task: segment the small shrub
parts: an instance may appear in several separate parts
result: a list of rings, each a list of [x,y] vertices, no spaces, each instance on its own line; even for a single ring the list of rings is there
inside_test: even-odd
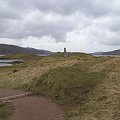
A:
[[[18,72],[18,70],[16,69],[14,69],[13,72],[14,73]]]

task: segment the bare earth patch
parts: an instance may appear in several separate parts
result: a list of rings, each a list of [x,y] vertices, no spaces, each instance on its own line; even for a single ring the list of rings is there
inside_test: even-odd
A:
[[[14,90],[4,89],[0,89],[0,98],[5,97],[16,95],[26,93],[23,91],[16,90],[18,91]]]
[[[15,108],[15,112],[10,120],[64,120],[63,112],[53,103],[48,99],[45,98],[32,96],[33,97],[27,97],[19,99],[14,100],[13,102],[15,106],[16,110]]]
[[[62,110],[54,103],[50,100],[43,97],[32,96],[30,97],[25,97],[17,99],[15,99],[13,100],[13,104],[15,108],[14,114],[11,116],[10,120],[64,120],[64,114]],[[23,91],[8,90],[0,89],[0,97],[5,97],[9,96],[23,93]]]

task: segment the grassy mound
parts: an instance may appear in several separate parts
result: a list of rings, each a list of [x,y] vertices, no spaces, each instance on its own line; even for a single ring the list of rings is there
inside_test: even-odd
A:
[[[119,81],[120,75],[119,76],[120,70],[120,59],[118,58],[106,57],[98,57],[86,59],[81,57],[76,56],[78,57],[72,57],[69,59],[76,59],[79,61],[75,64],[70,66],[63,66],[59,68],[54,68],[35,78],[34,78],[32,83],[29,87],[30,90],[39,95],[45,96],[50,98],[56,101],[63,106],[63,107],[66,112],[66,119],[69,120],[119,120],[120,118],[119,110],[120,106],[120,79]]]
[[[88,54],[80,53],[71,53],[70,57],[64,58],[62,53],[56,53],[41,59],[29,59],[18,65],[13,66],[4,68],[0,68],[0,86],[4,87],[17,88],[24,88],[34,92],[36,94],[48,97],[54,100],[60,104],[66,112],[66,119],[71,120],[119,120],[120,118],[119,110],[120,110],[120,74],[120,58],[108,57],[94,57]],[[19,70],[13,74],[13,68]]]
[[[70,53],[72,52],[70,52],[68,57],[67,58],[73,57],[77,57],[88,58],[92,57],[92,55],[84,53],[74,52]],[[56,52],[58,53],[51,54],[50,57],[54,57],[55,58],[60,57],[64,57],[64,53],[62,52]]]
[[[44,56],[42,60],[41,57],[37,59],[36,58],[30,59],[28,59],[19,64],[17,64],[13,66],[8,67],[4,67],[0,68],[0,87],[4,88],[8,87],[13,88],[22,88],[22,86],[26,84],[31,83],[32,79],[36,77],[38,77],[42,75],[52,69],[57,68],[71,66],[79,62],[80,61],[85,61],[91,59],[91,56],[86,58],[87,54],[84,55],[84,57],[79,56],[82,54],[78,54],[80,55],[71,56],[67,58],[61,57],[49,56],[45,57]],[[12,72],[15,70],[17,70],[17,72]],[[60,53],[55,53],[58,54]]]
[[[57,100],[59,100],[59,102],[63,104],[67,104],[80,103],[84,101],[84,100],[92,89],[97,86],[97,83],[98,85],[100,81],[101,83],[101,79],[103,79],[105,75],[105,72],[94,72],[90,73],[87,71],[80,68],[82,68],[80,64],[79,64],[69,67],[54,69],[44,74],[39,78],[36,78],[32,84],[33,86],[31,87],[34,92],[38,94],[47,96]]]
[[[37,95],[42,95],[50,98],[56,101],[60,104],[64,106],[64,110],[65,109],[67,114],[66,115],[68,119],[72,118],[73,117],[77,115],[73,113],[77,110],[75,109],[77,109],[83,112],[85,108],[78,108],[78,106],[83,106],[87,101],[90,95],[99,85],[103,83],[106,76],[107,72],[105,69],[102,71],[97,71],[91,72],[90,67],[94,66],[96,64],[100,63],[104,61],[107,61],[107,59],[96,61],[96,59],[92,59],[92,60],[85,61],[83,62],[79,62],[76,64],[72,66],[67,67],[57,68],[51,70],[44,74],[39,77],[34,78],[34,79],[29,89],[35,93],[39,94]],[[77,114],[78,116],[83,113],[79,112]]]

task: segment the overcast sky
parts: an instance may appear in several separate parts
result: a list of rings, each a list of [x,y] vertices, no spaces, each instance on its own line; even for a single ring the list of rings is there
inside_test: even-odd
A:
[[[4,43],[18,45],[26,47],[31,47],[50,50],[53,51],[62,51],[65,46],[69,51],[95,52],[96,51],[107,51],[116,49],[120,49],[120,0],[0,0],[0,43]]]

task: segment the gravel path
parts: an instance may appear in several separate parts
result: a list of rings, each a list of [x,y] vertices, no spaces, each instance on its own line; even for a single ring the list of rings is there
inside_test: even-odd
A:
[[[64,120],[64,114],[62,110],[54,103],[50,100],[43,97],[31,96],[27,97],[25,97],[17,99],[15,99],[14,98],[13,103],[15,107],[15,111],[13,115],[11,116],[10,120]],[[0,89],[0,97],[6,97],[10,95],[10,96],[13,95],[24,93],[24,91],[8,90]]]

